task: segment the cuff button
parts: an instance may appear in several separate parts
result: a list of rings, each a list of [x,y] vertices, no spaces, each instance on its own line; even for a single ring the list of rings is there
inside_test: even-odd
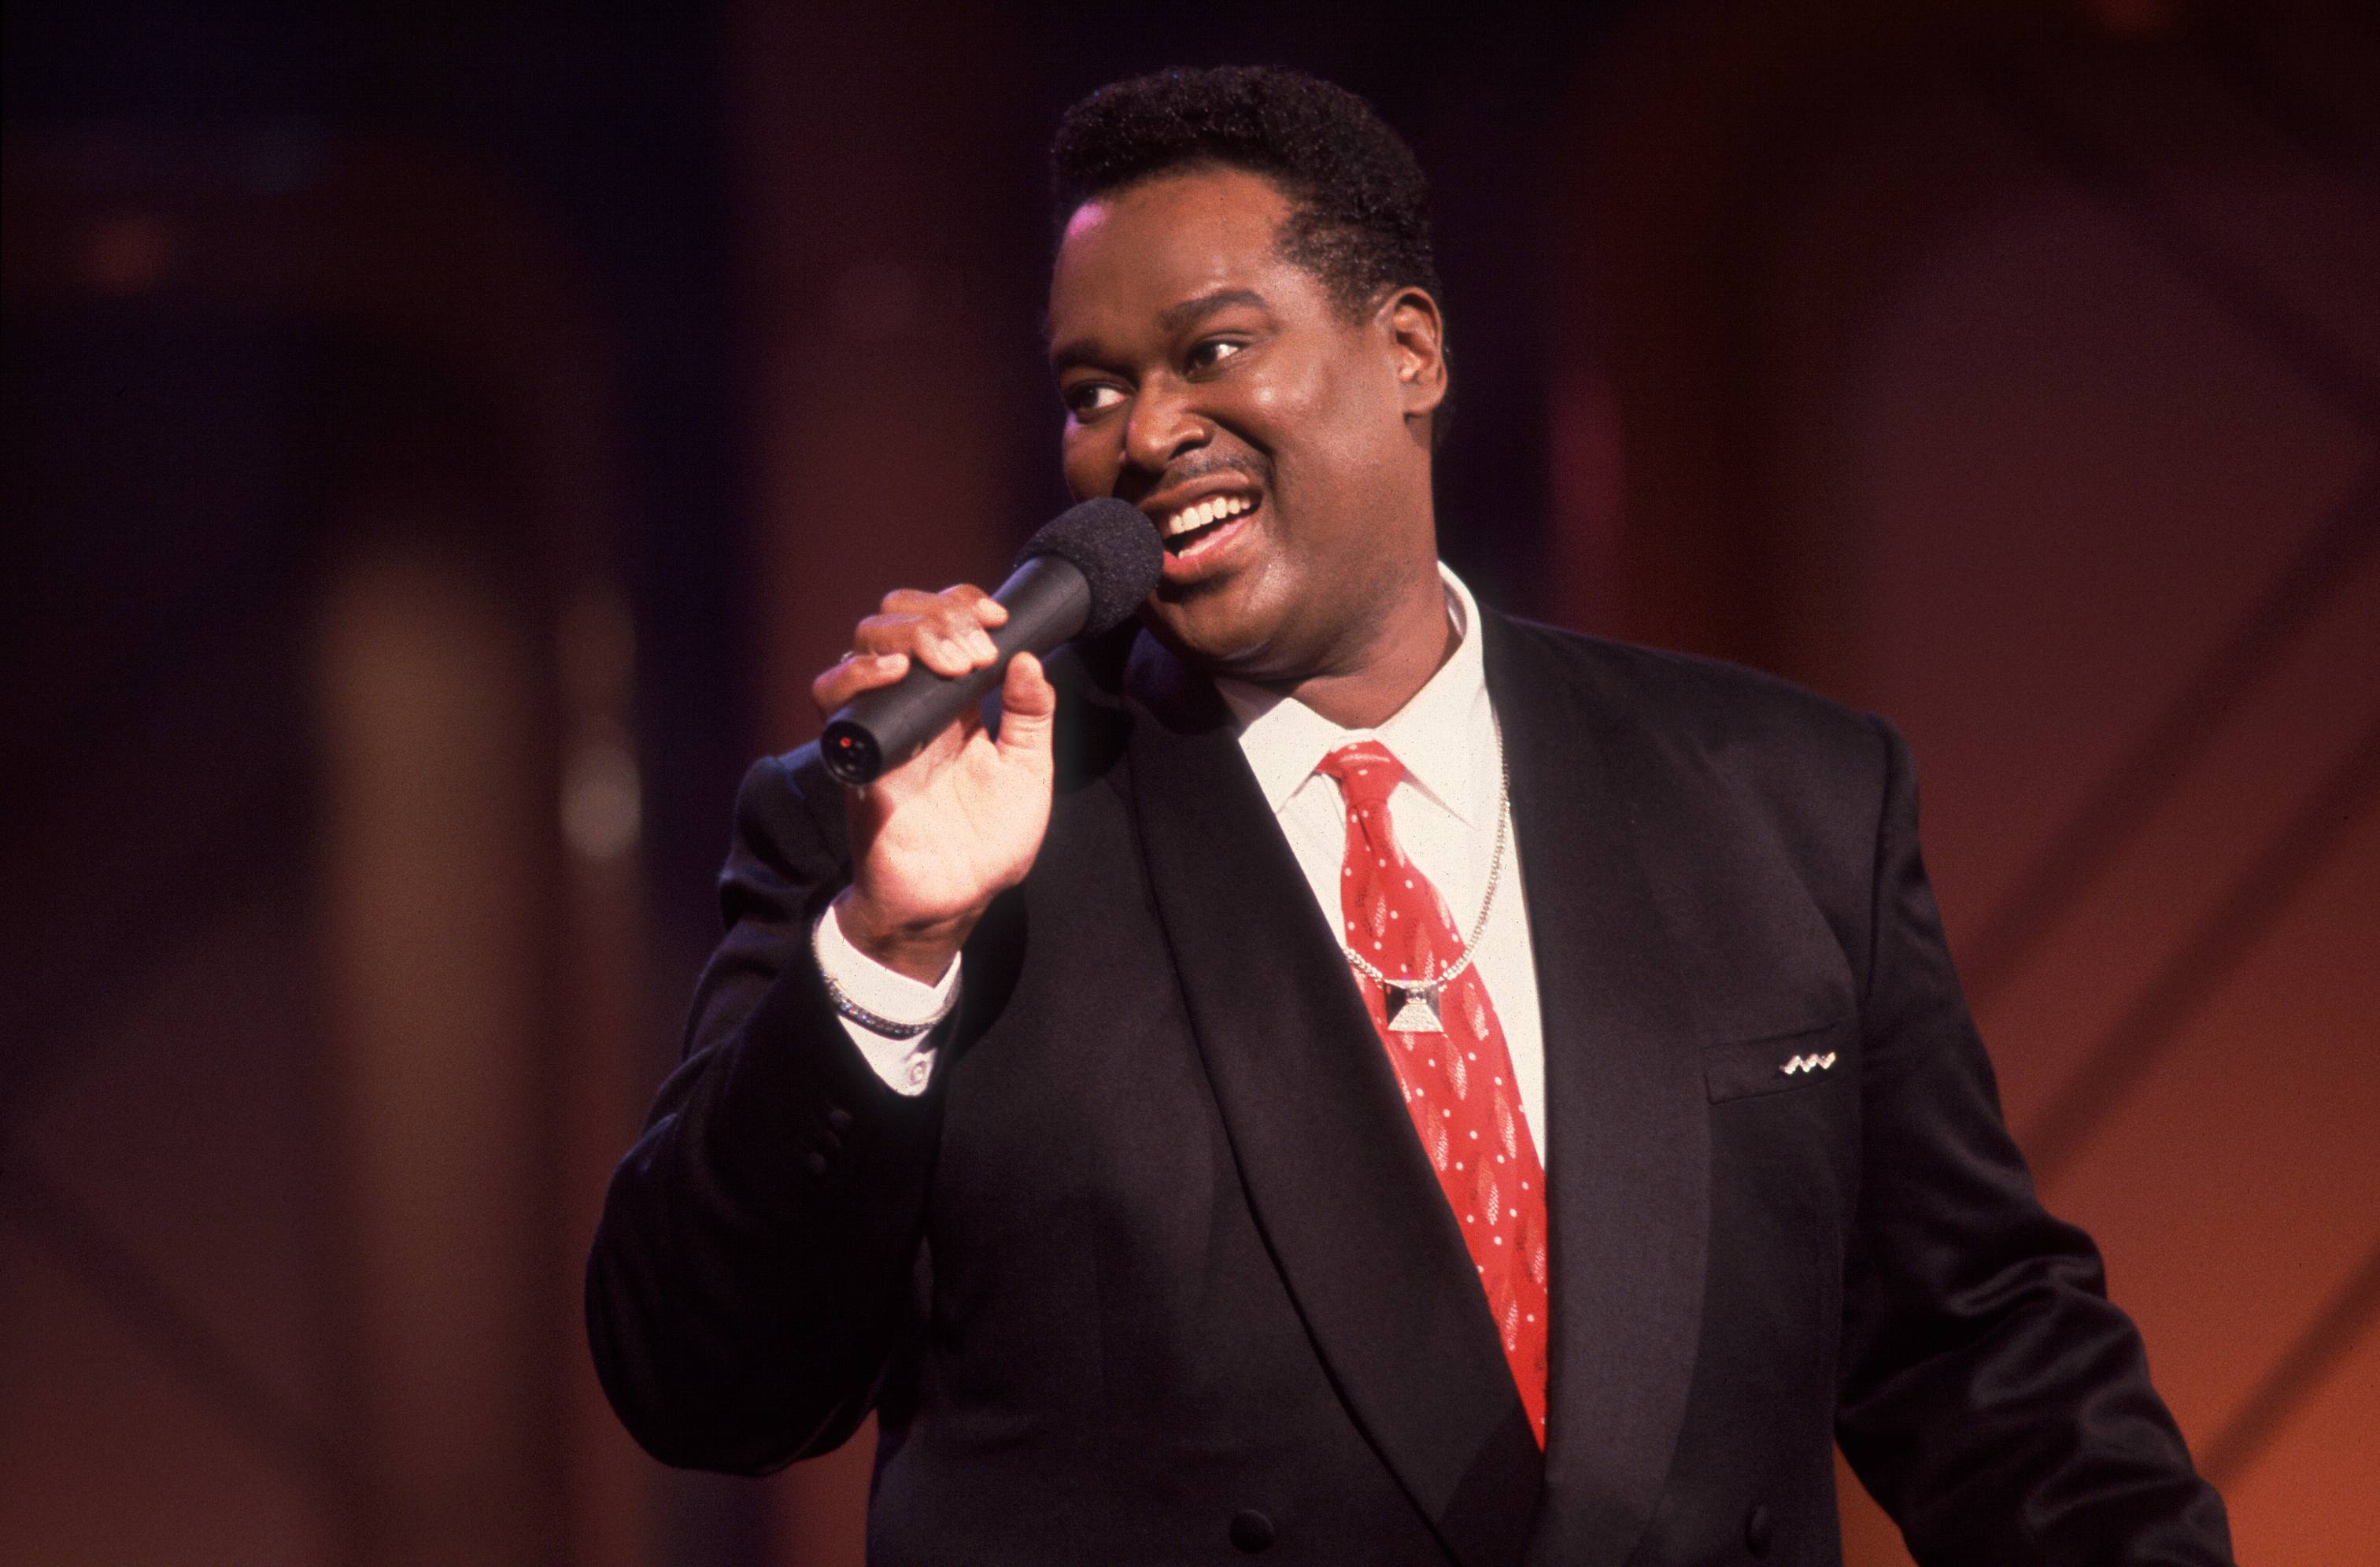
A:
[[[1271,1520],[1261,1511],[1248,1509],[1237,1512],[1229,1523],[1229,1537],[1233,1548],[1245,1554],[1257,1554],[1266,1549],[1274,1542],[1276,1531]]]

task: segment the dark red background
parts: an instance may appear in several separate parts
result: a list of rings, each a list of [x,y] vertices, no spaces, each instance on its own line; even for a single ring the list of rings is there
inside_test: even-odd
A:
[[[1933,871],[2015,1124],[2054,1206],[2091,1226],[2249,1561],[2311,1567],[2380,1556],[2380,43],[2364,7],[2292,4],[1602,4],[1530,29],[1463,8],[972,6],[648,6],[44,3],[6,13],[6,481],[0,631],[0,1559],[48,1562],[856,1562],[863,1445],[761,1485],[661,1472],[602,1411],[576,1321],[576,1273],[604,1173],[672,1055],[742,763],[808,736],[808,681],[884,587],[989,577],[1061,495],[1038,333],[1048,238],[1039,151],[1060,107],[1102,79],[1166,63],[1286,60],[1366,92],[1414,139],[1436,181],[1461,413],[1440,476],[1446,553],[1488,598],[1565,625],[1744,659],[1894,717],[1921,760]],[[1853,1561],[1899,1561],[1893,1531],[1846,1484]]]

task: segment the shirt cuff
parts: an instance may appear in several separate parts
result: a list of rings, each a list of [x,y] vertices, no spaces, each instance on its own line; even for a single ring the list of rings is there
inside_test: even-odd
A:
[[[878,963],[852,944],[840,928],[837,911],[830,905],[819,926],[817,946],[821,970],[858,1006],[892,1023],[925,1023],[943,1015],[959,981],[961,960],[955,956],[939,982],[929,986]],[[910,1039],[889,1038],[846,1016],[838,1019],[876,1075],[892,1089],[907,1097],[921,1094],[928,1086],[937,1052],[932,1030]]]

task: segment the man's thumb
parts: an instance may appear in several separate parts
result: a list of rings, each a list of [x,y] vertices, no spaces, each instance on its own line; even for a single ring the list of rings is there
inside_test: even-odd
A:
[[[999,746],[1004,757],[1046,759],[1050,750],[1057,702],[1055,691],[1036,656],[1028,652],[1019,652],[1013,658],[1006,670],[1002,685]]]

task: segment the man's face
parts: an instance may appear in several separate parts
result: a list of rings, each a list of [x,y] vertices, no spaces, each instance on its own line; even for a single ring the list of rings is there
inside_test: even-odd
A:
[[[1153,630],[1177,650],[1208,669],[1277,684],[1341,672],[1362,659],[1390,601],[1434,566],[1427,420],[1441,383],[1434,303],[1410,291],[1359,323],[1347,321],[1316,276],[1282,257],[1278,237],[1290,203],[1269,179],[1241,171],[1217,168],[1163,176],[1084,205],[1069,222],[1054,269],[1050,315],[1052,364],[1067,410],[1062,456],[1066,480],[1077,498],[1113,495],[1140,506],[1167,545],[1164,578],[1147,613]],[[1415,354],[1416,319],[1427,351]]]

